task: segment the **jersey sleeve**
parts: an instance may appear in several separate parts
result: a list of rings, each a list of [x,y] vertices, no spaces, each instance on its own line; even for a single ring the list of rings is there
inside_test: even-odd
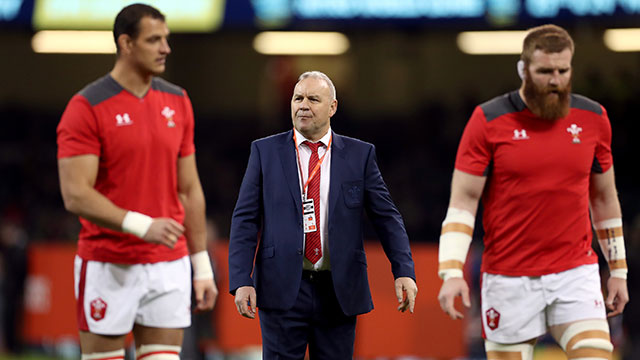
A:
[[[62,116],[57,128],[58,159],[62,158],[80,155],[93,154],[101,156],[101,145],[97,120],[87,100],[82,96],[77,94],[69,102]]]
[[[462,137],[459,144],[455,165],[456,169],[470,174],[480,176],[485,175],[492,158],[492,154],[486,134],[486,129],[487,121],[481,107],[476,107],[464,130]]]
[[[599,132],[596,145],[593,165],[592,168],[592,172],[603,173],[607,171],[613,164],[613,160],[611,150],[611,142],[612,134],[611,125],[606,110],[602,106],[602,114],[599,118]]]
[[[184,100],[183,104],[185,113],[185,126],[182,141],[180,146],[180,150],[179,157],[184,157],[192,154],[195,152],[194,137],[194,117],[192,105],[187,93],[183,89],[184,93]]]

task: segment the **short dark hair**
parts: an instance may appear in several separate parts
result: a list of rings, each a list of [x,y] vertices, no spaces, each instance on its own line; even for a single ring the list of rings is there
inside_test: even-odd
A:
[[[149,17],[165,21],[165,16],[160,11],[153,7],[145,4],[136,3],[125,7],[116,16],[113,28],[113,34],[118,54],[120,50],[118,42],[119,35],[126,34],[135,39],[138,35],[140,31],[140,20],[145,17]]]
[[[533,53],[537,50],[541,50],[546,53],[557,53],[569,49],[573,55],[574,49],[574,44],[573,40],[566,30],[556,25],[550,24],[540,26],[529,29],[528,33],[525,38],[523,44],[523,50],[521,56],[521,60],[528,64],[530,63]]]

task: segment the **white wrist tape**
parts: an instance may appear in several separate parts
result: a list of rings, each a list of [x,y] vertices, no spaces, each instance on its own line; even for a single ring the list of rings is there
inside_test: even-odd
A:
[[[594,226],[596,230],[598,241],[603,254],[609,265],[610,272],[610,276],[626,279],[628,270],[626,260],[626,252],[625,250],[621,218],[615,218],[597,222]]]
[[[213,279],[214,276],[210,261],[210,258],[207,251],[205,250],[190,255],[190,257],[194,274],[193,275],[193,279],[196,280]]]
[[[132,234],[142,238],[145,236],[153,221],[153,218],[143,214],[133,211],[129,211],[125,216],[122,222],[122,230],[123,232]]]
[[[439,264],[438,275],[445,281],[450,278],[456,277],[463,278],[463,268],[472,238],[475,221],[475,217],[468,211],[455,208],[449,208],[445,219],[443,223],[439,247]]]

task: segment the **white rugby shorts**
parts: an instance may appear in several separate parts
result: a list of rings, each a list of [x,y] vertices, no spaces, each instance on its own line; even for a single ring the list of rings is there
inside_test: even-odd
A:
[[[185,328],[191,325],[191,265],[188,256],[173,261],[144,264],[127,265],[85,260],[76,255],[74,265],[75,294],[77,302],[77,317],[79,329],[101,335],[120,335],[129,333],[133,327],[134,323],[149,327],[168,328]]]
[[[598,263],[580,266],[563,272],[536,277],[521,276],[517,277],[483,273],[481,294],[483,333],[486,339],[497,343],[512,344],[530,340],[546,333],[547,327],[587,319],[606,319],[606,311],[601,286]]]

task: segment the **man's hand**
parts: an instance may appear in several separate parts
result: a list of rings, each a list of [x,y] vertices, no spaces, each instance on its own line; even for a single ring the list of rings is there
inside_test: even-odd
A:
[[[398,311],[404,312],[409,309],[410,313],[414,313],[415,301],[418,290],[417,286],[415,282],[412,278],[408,277],[400,277],[395,280],[395,290],[399,305],[398,307]]]
[[[254,287],[250,286],[244,286],[236,289],[235,302],[239,314],[243,316],[251,319],[255,319],[256,311],[256,292]]]
[[[612,317],[616,316],[622,313],[626,304],[627,304],[629,300],[629,296],[628,292],[626,279],[618,278],[614,277],[610,277],[607,283],[608,295],[606,301],[605,301],[607,309],[610,311],[607,316]]]
[[[454,304],[455,299],[458,295],[462,297],[463,305],[468,308],[471,306],[470,301],[468,285],[463,278],[451,278],[443,282],[438,297],[442,310],[454,320],[464,318],[463,314],[455,309]]]
[[[153,243],[164,245],[170,248],[174,247],[179,237],[184,233],[185,229],[183,225],[170,218],[154,218],[152,223],[145,235],[144,234],[143,240]]]
[[[215,305],[217,298],[218,294],[218,290],[214,280],[212,279],[201,279],[199,280],[193,280],[193,285],[196,301],[196,312],[208,311],[213,309]]]

